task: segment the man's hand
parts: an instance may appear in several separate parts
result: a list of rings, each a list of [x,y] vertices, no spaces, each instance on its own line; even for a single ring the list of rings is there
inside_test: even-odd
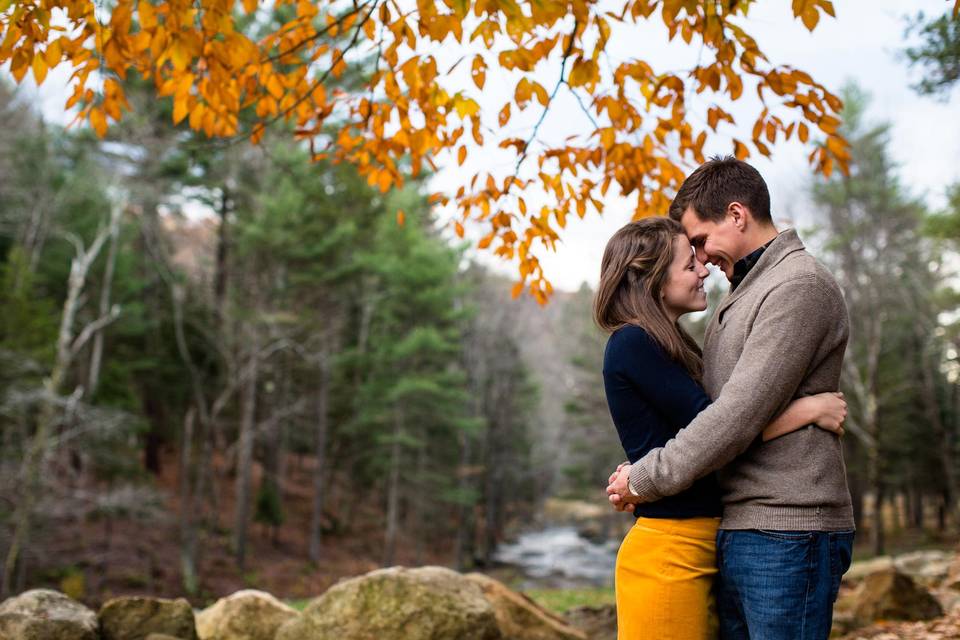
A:
[[[617,511],[633,511],[635,505],[639,502],[638,497],[629,490],[629,476],[631,467],[630,463],[625,462],[618,465],[616,471],[612,473],[608,480],[607,492],[609,501]]]

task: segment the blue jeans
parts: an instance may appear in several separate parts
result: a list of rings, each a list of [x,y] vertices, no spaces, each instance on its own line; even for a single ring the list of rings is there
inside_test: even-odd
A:
[[[833,604],[836,599],[842,575],[850,566],[854,532],[720,530],[717,537],[717,558],[719,569],[717,600],[721,640],[824,640],[829,637],[832,621]]]

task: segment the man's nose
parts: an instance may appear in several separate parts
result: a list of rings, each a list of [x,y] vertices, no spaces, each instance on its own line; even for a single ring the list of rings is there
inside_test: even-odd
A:
[[[695,251],[695,254],[698,261],[704,264],[710,263],[710,259],[702,247],[698,247]]]

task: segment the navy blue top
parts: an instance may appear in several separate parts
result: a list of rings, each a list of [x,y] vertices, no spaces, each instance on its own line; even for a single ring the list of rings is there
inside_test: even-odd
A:
[[[608,407],[626,455],[630,462],[636,462],[652,449],[662,447],[712,402],[709,396],[684,368],[670,358],[653,338],[641,327],[625,326],[611,334],[604,353],[603,376]],[[720,491],[714,473],[697,480],[687,491],[650,503],[637,505],[633,515],[656,518],[716,517],[721,515]]]

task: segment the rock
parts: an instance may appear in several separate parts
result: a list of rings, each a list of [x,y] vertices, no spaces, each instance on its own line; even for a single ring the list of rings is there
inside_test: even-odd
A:
[[[866,626],[878,620],[928,620],[944,614],[939,603],[922,587],[918,585],[909,577],[892,568],[874,573],[864,578],[852,596],[851,615],[856,626]]]
[[[611,510],[606,503],[575,500],[566,500],[555,498],[549,498],[544,501],[542,513],[547,522],[555,524],[574,524],[596,519],[602,519],[610,515]]]
[[[894,567],[894,561],[892,557],[888,556],[879,556],[869,560],[861,561],[852,563],[848,570],[843,577],[843,582],[852,585],[858,584],[861,580],[870,574],[889,569]]]
[[[894,565],[900,572],[911,577],[916,582],[928,588],[932,588],[940,584],[947,576],[954,557],[952,553],[946,551],[930,550],[912,552],[898,556],[894,560]]]
[[[378,570],[338,583],[308,605],[301,615],[290,620],[280,627],[275,640],[501,640],[494,610],[479,585],[456,572],[442,567],[424,567],[411,569],[394,567]]]
[[[297,611],[282,602],[269,593],[253,590],[242,590],[219,600],[196,616],[197,637],[201,640],[273,640],[279,627],[289,620],[299,615]]]
[[[572,626],[583,632],[591,640],[617,640],[617,631],[616,608],[613,604],[599,607],[584,606],[572,608],[564,613],[564,619]]]
[[[473,572],[465,577],[478,584],[483,591],[484,596],[493,608],[502,638],[513,640],[586,640],[584,633],[568,625],[563,619],[553,615],[524,595],[507,588],[504,584],[485,575]]]
[[[953,558],[948,568],[946,577],[941,584],[941,588],[950,590],[960,592],[960,553],[957,553]]]
[[[101,630],[102,640],[145,640],[149,634],[163,634],[184,640],[196,640],[195,622],[193,610],[188,601],[182,598],[174,600],[144,597],[118,597],[105,602],[98,615]]]
[[[35,589],[5,600],[0,606],[0,640],[97,640],[97,616],[92,610],[56,591],[44,589]]]

